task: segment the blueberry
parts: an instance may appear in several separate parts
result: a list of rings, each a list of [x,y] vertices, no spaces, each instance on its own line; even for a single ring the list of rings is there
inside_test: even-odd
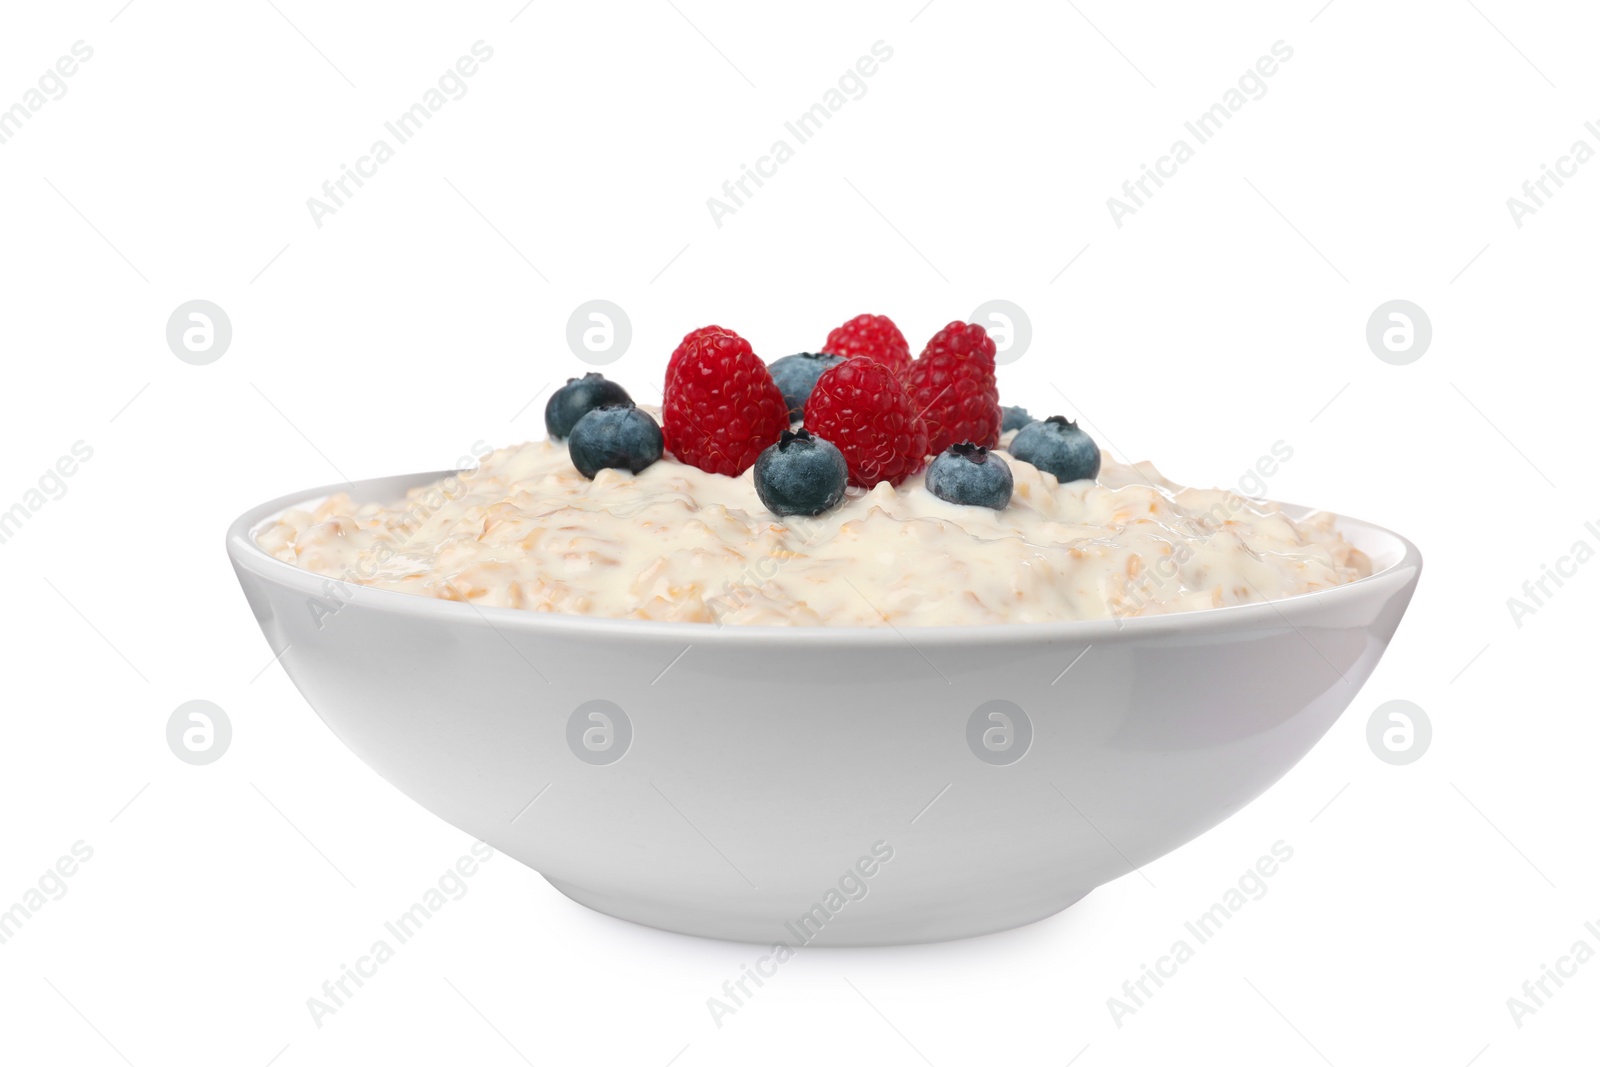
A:
[[[754,484],[759,498],[768,509],[779,515],[816,515],[835,507],[844,496],[848,473],[847,464],[840,450],[828,441],[814,437],[803,428],[796,432],[784,431],[779,442],[768,447],[757,458],[753,471]]]
[[[652,417],[629,402],[622,404],[604,404],[584,414],[572,428],[568,443],[569,455],[575,467],[587,478],[593,479],[601,469],[622,469],[637,473],[657,461],[662,456],[663,440],[660,428]]]
[[[1009,450],[1013,456],[1053,475],[1062,483],[1083,479],[1094,479],[1099,473],[1101,462],[1100,450],[1092,438],[1075,423],[1061,416],[1052,416],[1044,421],[1031,423],[1020,430],[1010,443]]]
[[[1016,406],[1003,406],[1002,410],[1003,418],[1001,430],[1005,432],[1013,430],[1019,430],[1024,426],[1037,420],[1033,419],[1024,407]]]
[[[951,446],[934,458],[928,469],[925,480],[927,489],[942,500],[958,504],[1004,509],[1009,503],[1013,489],[1013,478],[1009,467],[1000,457],[989,452],[986,448],[968,443],[960,443]]]
[[[599,373],[591,372],[580,378],[572,378],[552,395],[546,406],[545,419],[548,436],[553,439],[568,437],[579,420],[590,411],[604,404],[632,404],[631,397],[622,386],[606,379]]]
[[[777,359],[769,365],[770,373],[782,393],[792,421],[800,419],[806,402],[821,374],[828,369],[843,361],[844,357],[823,353],[798,353]]]

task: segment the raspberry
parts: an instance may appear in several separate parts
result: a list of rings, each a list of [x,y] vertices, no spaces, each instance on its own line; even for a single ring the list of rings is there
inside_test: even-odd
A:
[[[850,358],[865,357],[882,363],[899,375],[911,365],[910,347],[900,330],[888,317],[863,314],[848,321],[830,332],[821,351]]]
[[[776,442],[789,424],[787,405],[765,364],[754,354],[748,341],[720,327],[707,327],[689,334],[670,359],[662,409],[662,426],[667,448],[681,461],[708,472],[736,476],[748,469],[766,447]]]
[[[697,349],[701,343],[725,335],[737,338],[737,334],[732,331],[716,325],[709,325],[692,331],[684,336],[681,343],[670,356],[664,383],[669,387],[677,369],[689,353]]]
[[[882,480],[895,486],[920,468],[928,452],[926,430],[893,370],[871,359],[847,359],[822,374],[805,405],[804,422],[807,431],[837,446],[846,459],[850,484],[870,489]]]
[[[991,449],[998,444],[1002,417],[995,378],[995,345],[982,326],[954,321],[935,334],[918,358],[901,377],[914,408],[927,424],[928,452],[939,453],[954,444],[967,443]]]

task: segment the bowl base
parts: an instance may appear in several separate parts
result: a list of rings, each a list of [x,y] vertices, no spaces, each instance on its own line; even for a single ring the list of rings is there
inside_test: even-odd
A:
[[[547,882],[569,899],[601,914],[672,933],[771,947],[780,941],[792,947],[878,947],[951,941],[1010,930],[1049,918],[1082,900],[1091,890],[1079,890],[1008,908],[998,908],[990,901],[979,911],[920,916],[900,911],[855,924],[832,923],[802,941],[791,924],[770,915],[732,915],[665,901],[594,890],[544,875]]]

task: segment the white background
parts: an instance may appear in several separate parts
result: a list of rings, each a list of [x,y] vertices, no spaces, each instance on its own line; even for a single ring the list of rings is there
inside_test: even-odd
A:
[[[0,952],[0,1060],[86,1064],[577,1063],[1062,1063],[1487,1064],[1592,1062],[1600,962],[1589,963],[1519,1028],[1505,1002],[1598,922],[1593,664],[1600,562],[1588,564],[1519,628],[1505,600],[1595,531],[1593,269],[1600,162],[1587,166],[1519,228],[1505,202],[1600,119],[1594,14],[1583,5],[1347,0],[1209,5],[720,2],[369,4],[103,0],[9,8],[0,38],[0,108],[14,104],[79,39],[95,54],[0,150],[0,294],[6,379],[0,510],[16,502],[80,439],[94,456],[4,545],[7,709],[0,758],[0,909],[15,903],[80,839],[94,855]],[[1429,566],[1389,657],[1324,741],[1276,787],[1221,827],[1043,924],[961,943],[892,950],[804,952],[719,1029],[705,1004],[758,950],[659,933],[589,913],[501,856],[338,1013],[315,1026],[305,1004],[471,844],[387,785],[335,741],[270,658],[221,551],[224,525],[249,505],[305,486],[450,465],[479,439],[502,445],[538,435],[548,387],[587,368],[566,349],[568,313],[596,296],[628,309],[634,345],[608,372],[648,400],[676,338],[707,321],[739,329],[766,358],[818,346],[832,325],[861,310],[893,314],[914,343],[994,297],[1027,309],[1034,341],[1000,376],[1006,402],[1083,417],[1121,459],[1151,459],[1180,482],[1230,485],[1279,439],[1295,449],[1269,494],[1370,518],[1416,540]],[[1217,938],[1120,1028],[1106,1004],[1280,838],[1295,855]],[[305,205],[481,38],[495,54],[414,140],[318,229]],[[1136,214],[1114,226],[1105,203],[1281,39],[1294,58]],[[881,39],[894,56],[743,208],[716,227],[705,204]],[[218,302],[233,320],[232,348],[208,367],[180,363],[163,336],[172,309],[196,297]],[[192,768],[166,748],[167,716],[196,697],[226,708],[235,737],[218,763]],[[1422,705],[1435,730],[1425,757],[1393,768],[1367,749],[1367,716],[1395,697]],[[1395,297],[1426,309],[1435,339],[1417,363],[1389,366],[1365,345],[1368,314]]]

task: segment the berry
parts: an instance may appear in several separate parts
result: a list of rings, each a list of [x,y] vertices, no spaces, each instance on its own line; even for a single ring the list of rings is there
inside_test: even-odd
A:
[[[799,353],[780,358],[769,365],[769,369],[785,400],[791,421],[802,418],[804,405],[821,373],[842,361],[845,357],[822,353]]]
[[[941,499],[952,503],[1002,509],[1008,505],[1013,492],[1013,476],[1005,461],[985,448],[967,443],[953,445],[937,455],[928,468],[925,483],[928,490]]]
[[[1042,422],[1033,422],[1023,428],[1010,443],[1009,450],[1012,456],[1054,475],[1060,483],[1084,479],[1093,479],[1098,475],[1101,464],[1100,450],[1092,438],[1075,423],[1061,416],[1052,416]]]
[[[657,461],[662,456],[663,440],[660,428],[648,414],[629,402],[624,404],[605,404],[583,415],[572,428],[568,441],[569,455],[574,465],[586,478],[593,479],[600,470],[609,468],[622,469],[637,473]]]
[[[553,393],[545,408],[545,420],[548,436],[553,439],[565,438],[570,434],[575,424],[588,412],[605,404],[632,404],[631,397],[622,386],[606,379],[599,373],[591,372],[580,378],[571,378]]]
[[[829,332],[823,352],[850,358],[869,358],[882,363],[899,375],[911,364],[910,346],[897,326],[886,316],[861,314]]]
[[[848,474],[847,464],[840,450],[829,442],[813,436],[803,428],[796,433],[785,430],[778,443],[770,446],[761,453],[754,466],[753,480],[758,496],[767,508],[778,515],[817,515],[836,506],[844,496]]]
[[[806,404],[804,414],[805,428],[835,445],[846,459],[850,484],[870,489],[882,480],[896,485],[920,468],[928,452],[926,430],[894,373],[886,366],[870,359],[848,359],[823,373]]]
[[[1002,414],[1001,433],[1008,432],[1014,430],[1019,430],[1024,426],[1037,420],[1033,419],[1026,409],[1020,406],[1002,406]]]
[[[903,376],[906,390],[927,425],[930,451],[939,452],[958,442],[970,442],[988,448],[997,446],[1002,421],[995,378],[995,345],[982,326],[954,321],[938,332]]]
[[[699,351],[705,346],[714,344],[721,337],[730,337],[738,339],[738,335],[732,331],[716,325],[709,325],[692,331],[685,335],[679,345],[670,356],[666,371],[665,384],[670,384],[678,368],[691,352]]]
[[[680,460],[708,472],[737,477],[750,467],[764,448],[773,443],[790,424],[783,396],[764,363],[754,354],[748,342],[732,332],[708,328],[689,334],[669,365],[662,412],[666,447]]]

